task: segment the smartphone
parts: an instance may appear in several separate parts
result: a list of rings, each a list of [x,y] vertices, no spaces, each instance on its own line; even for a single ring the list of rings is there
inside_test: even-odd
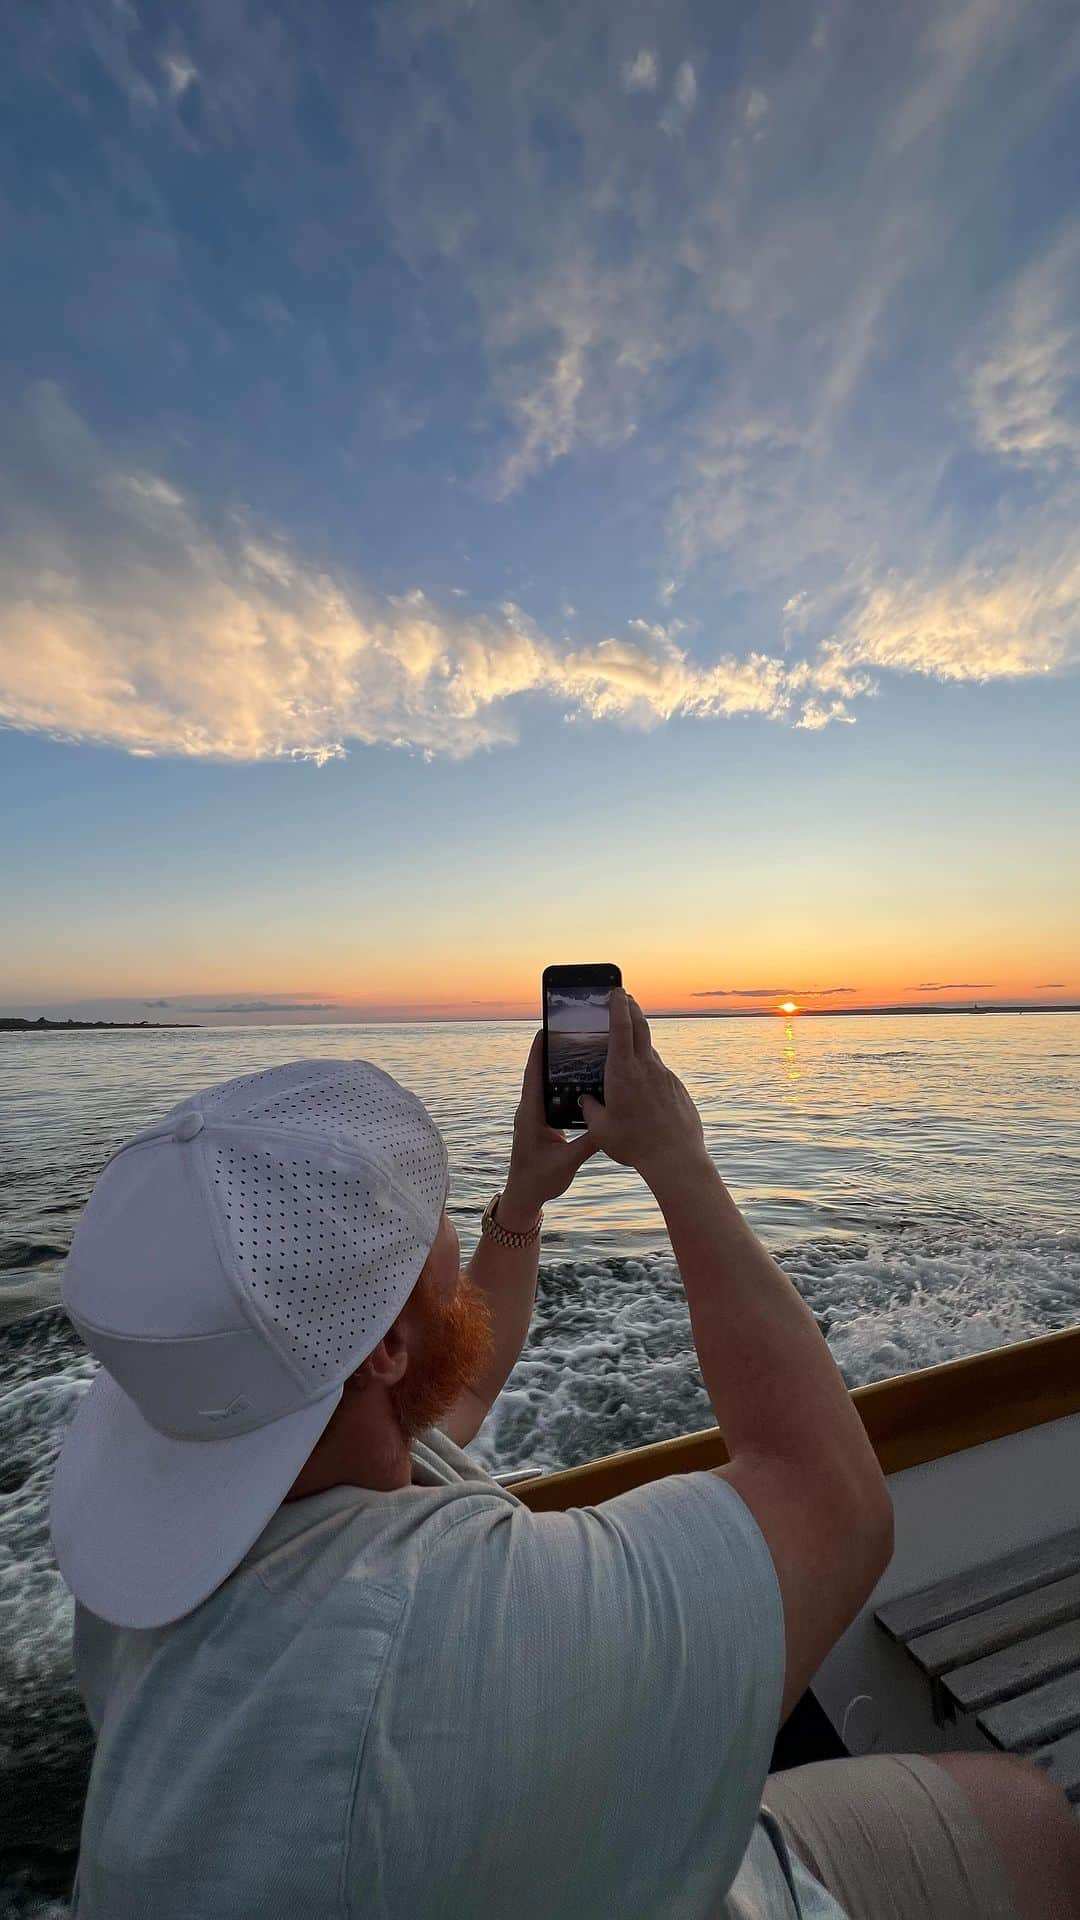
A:
[[[544,1099],[545,1115],[548,1124],[561,1129],[584,1128],[586,1124],[578,1097],[583,1091],[602,1101],[609,1028],[609,999],[612,986],[622,986],[620,968],[610,963],[548,966],[542,975]]]

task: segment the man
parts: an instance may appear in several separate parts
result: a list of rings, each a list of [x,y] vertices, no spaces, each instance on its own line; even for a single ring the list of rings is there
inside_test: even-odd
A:
[[[98,1740],[84,1817],[75,1910],[82,1920],[310,1920],[346,1914],[388,1920],[766,1920],[1044,1920],[1080,1912],[1080,1841],[1058,1790],[1027,1764],[963,1755],[828,1762],[766,1777],[776,1729],[875,1584],[891,1553],[891,1503],[868,1441],[812,1316],[737,1212],[709,1158],[690,1095],[658,1057],[637,1003],[614,994],[604,1104],[585,1101],[589,1134],[569,1142],[543,1122],[538,1044],[529,1056],[506,1182],[465,1276],[446,1209],[446,1148],[420,1102],[366,1062],[306,1061],[209,1089],[130,1142],[105,1168],[79,1225],[63,1284],[68,1312],[103,1365],[67,1436],[53,1485],[52,1530],[58,1561],[76,1596],[75,1670]],[[590,1509],[535,1516],[464,1455],[524,1342],[535,1293],[541,1210],[597,1148],[640,1170],[661,1205],[686,1287],[701,1369],[732,1457],[723,1470],[673,1476]]]

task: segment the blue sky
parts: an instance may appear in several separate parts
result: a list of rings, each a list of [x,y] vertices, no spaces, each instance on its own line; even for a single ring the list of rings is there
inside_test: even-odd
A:
[[[721,978],[849,985],[872,998],[958,978],[1037,996],[1050,979],[1080,996],[1075,885],[1080,639],[1080,20],[1070,5],[989,0],[909,7],[482,4],[136,6],[131,0],[38,1],[8,23],[0,167],[8,293],[0,309],[6,452],[0,494],[0,768],[13,939],[0,963],[0,994],[15,1007],[141,997],[387,1009],[526,1003],[544,961],[572,950],[619,958],[666,1004],[688,1004]]]

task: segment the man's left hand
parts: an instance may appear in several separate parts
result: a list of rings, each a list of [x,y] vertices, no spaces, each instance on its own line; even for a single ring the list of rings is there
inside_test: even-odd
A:
[[[520,1101],[516,1110],[510,1168],[499,1211],[499,1221],[511,1227],[510,1215],[535,1218],[545,1203],[567,1191],[579,1167],[599,1149],[587,1131],[569,1138],[546,1122],[543,1099],[542,1031],[535,1034],[526,1065]]]

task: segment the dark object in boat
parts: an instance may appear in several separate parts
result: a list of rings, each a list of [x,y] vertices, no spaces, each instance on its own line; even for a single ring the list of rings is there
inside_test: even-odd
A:
[[[769,1771],[776,1772],[822,1760],[849,1757],[848,1751],[838,1736],[812,1691],[808,1690],[800,1698],[777,1734]]]

